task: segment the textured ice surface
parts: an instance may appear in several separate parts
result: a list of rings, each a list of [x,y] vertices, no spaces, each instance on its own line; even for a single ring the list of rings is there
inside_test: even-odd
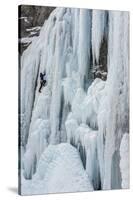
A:
[[[106,11],[100,10],[102,11],[98,10],[93,10],[92,13],[92,44],[93,60],[94,64],[96,59],[97,64],[98,62],[99,64],[99,60],[100,46],[102,41],[105,33],[106,19],[107,15],[106,17]]]
[[[97,117],[99,110],[99,109],[101,98],[103,95],[103,91],[105,86],[105,82],[98,78],[97,79],[96,78],[88,89],[87,94],[87,95],[84,100],[82,104],[82,119],[83,123],[85,123],[89,125],[90,127],[94,129],[94,130],[98,128],[98,124]]]
[[[35,172],[36,171],[36,167],[40,158],[41,155],[44,150],[48,145],[49,144],[50,126],[50,122],[47,120],[38,119],[35,123],[33,127],[32,126],[33,131],[31,131],[27,145],[26,149],[26,153],[24,155],[23,160],[23,164],[24,174],[25,178],[30,179]]]
[[[122,188],[126,189],[129,188],[129,134],[125,133],[123,136],[120,147],[120,155],[121,159],[120,162],[120,166],[122,178]]]
[[[22,194],[28,195],[33,194],[38,194],[66,192],[76,192],[87,191],[91,191],[94,189],[93,188],[86,173],[84,169],[77,150],[72,146],[71,145],[66,143],[61,143],[63,144],[55,145],[51,145],[42,153],[38,166],[36,173],[31,181],[23,179],[22,182]]]
[[[119,154],[120,140],[124,133],[129,131],[129,126],[128,122],[129,118],[128,114],[129,114],[128,108],[129,110],[128,100],[129,96],[128,79],[128,38],[128,12],[124,12],[110,11],[109,14],[109,36],[108,59],[108,75],[105,87],[104,95],[101,101],[98,116],[98,125],[99,129],[98,140],[98,153],[100,165],[101,175],[102,184],[104,189],[111,189],[112,187],[111,178],[113,175],[113,182],[118,182],[117,188],[121,187],[120,181],[121,177],[120,177],[117,172],[117,176],[114,176],[115,170],[120,171],[118,163],[117,165],[114,158],[116,153]],[[117,160],[119,159],[117,156]]]
[[[23,175],[22,186],[22,194],[32,194],[60,192],[88,191],[93,189],[106,189],[123,188],[128,187],[128,164],[126,168],[125,174],[123,169],[125,165],[122,164],[124,159],[123,151],[128,154],[124,147],[126,142],[121,142],[123,135],[129,132],[129,128],[128,124],[129,120],[129,90],[128,81],[129,77],[128,72],[129,57],[128,42],[128,12],[90,10],[66,8],[55,8],[41,29],[39,37],[35,38],[32,43],[23,54],[21,60],[21,129],[22,147],[23,151],[22,156],[22,171]],[[108,42],[107,80],[103,81],[98,78],[94,80],[89,77],[94,60],[99,64],[99,54],[102,41],[106,34]],[[46,71],[47,77],[47,82],[46,86],[42,88],[42,93],[37,92],[40,86],[39,73]],[[57,145],[63,142],[71,143]]]

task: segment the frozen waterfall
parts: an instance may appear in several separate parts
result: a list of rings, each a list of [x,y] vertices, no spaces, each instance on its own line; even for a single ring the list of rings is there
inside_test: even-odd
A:
[[[128,135],[129,131],[129,87],[128,83],[129,79],[129,47],[128,40],[129,16],[128,12],[91,10],[84,9],[62,8],[57,8],[52,11],[49,17],[44,23],[41,29],[40,35],[33,40],[31,44],[24,52],[21,58],[21,148],[23,149],[22,160],[22,181],[23,193],[31,194],[34,190],[34,194],[41,193],[85,191],[103,189],[112,189],[128,187],[128,179],[124,171],[126,166],[126,174],[128,170],[128,165],[123,166],[124,158],[123,152],[127,152],[127,143],[126,138],[122,140],[124,134]],[[99,78],[93,78],[93,73],[90,79],[89,75],[95,64],[99,64],[100,50],[102,42],[105,36],[108,44],[107,59],[107,66],[108,72],[106,81]],[[46,71],[47,77],[47,83],[40,94],[38,91],[40,83],[39,73]],[[38,189],[34,184],[39,184]],[[61,178],[64,174],[64,179]]]

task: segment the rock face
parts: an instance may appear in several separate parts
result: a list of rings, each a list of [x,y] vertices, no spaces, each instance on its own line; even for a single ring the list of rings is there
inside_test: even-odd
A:
[[[48,18],[50,14],[55,8],[56,7],[50,7],[38,6],[23,5],[19,6],[19,26],[19,53],[22,54],[24,50],[28,47],[31,42],[33,38],[39,35],[40,29],[44,23],[45,20],[48,19]]]

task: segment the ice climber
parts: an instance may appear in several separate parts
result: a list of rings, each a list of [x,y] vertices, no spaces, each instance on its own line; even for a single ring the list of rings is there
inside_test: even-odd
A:
[[[46,83],[46,73],[44,72],[45,73],[40,73],[40,85],[39,92],[41,93],[42,86],[43,87],[44,87]]]

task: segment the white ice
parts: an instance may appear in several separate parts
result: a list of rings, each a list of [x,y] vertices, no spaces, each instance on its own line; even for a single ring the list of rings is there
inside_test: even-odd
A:
[[[113,188],[113,183],[117,181],[117,188],[121,188],[120,178],[123,177],[122,182],[122,187],[126,187],[128,178],[124,176],[122,163],[124,158],[122,154],[122,143],[120,151],[120,143],[124,133],[129,133],[128,121],[129,119],[129,93],[128,82],[129,78],[128,71],[128,59],[129,54],[128,49],[128,12],[108,11],[108,41],[108,45],[107,82],[100,79],[90,80],[89,75],[91,67],[91,44],[92,48],[93,65],[95,60],[99,63],[99,56],[100,48],[105,32],[105,25],[107,22],[107,15],[106,11],[65,8],[56,8],[52,12],[41,28],[39,37],[35,38],[29,46],[24,52],[21,59],[21,78],[22,82],[21,87],[21,143],[23,151],[22,162],[23,181],[22,188],[23,194],[29,194],[34,193],[36,194],[43,193],[85,191],[96,189],[109,189]],[[39,73],[46,71],[47,77],[47,82],[46,86],[42,88],[42,93],[38,92],[40,86]],[[68,144],[58,144],[63,141]],[[115,160],[119,161],[115,167]],[[121,153],[121,161],[118,160]],[[118,174],[114,176],[116,170]]]
[[[120,161],[120,165],[122,180],[122,188],[127,189],[129,188],[129,134],[125,133],[122,138],[121,144],[120,147],[120,155],[121,159]]]
[[[36,173],[31,181],[23,179],[22,182],[22,194],[26,195],[35,194],[56,193],[63,192],[61,193],[68,192],[76,192],[87,191],[91,191],[94,189],[93,188],[84,169],[77,150],[69,144],[61,143],[63,144],[55,145],[49,145],[49,147],[42,153],[38,166]]]
[[[100,10],[93,10],[92,13],[92,46],[93,60],[93,64],[95,64],[95,59],[98,65],[99,62],[99,60],[100,46],[101,44],[105,33],[106,17],[106,11]]]

